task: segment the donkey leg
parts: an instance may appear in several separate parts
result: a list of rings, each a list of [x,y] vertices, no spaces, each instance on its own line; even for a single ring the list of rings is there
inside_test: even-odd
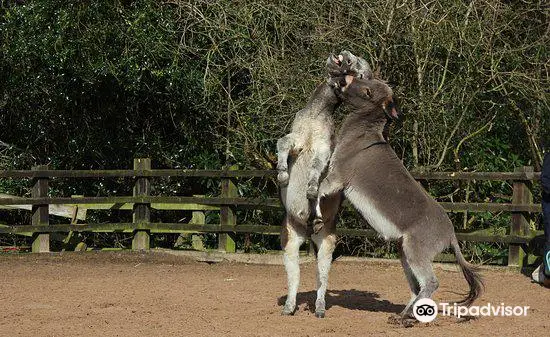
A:
[[[403,238],[402,250],[404,259],[410,270],[414,279],[418,284],[419,290],[416,296],[412,299],[409,302],[401,314],[403,318],[412,317],[412,310],[415,302],[423,298],[431,298],[432,294],[436,291],[439,286],[439,283],[432,267],[432,261],[435,254],[431,251],[435,247],[428,247],[423,243],[417,240],[412,239],[408,237]]]
[[[302,227],[287,215],[284,220],[281,238],[281,242],[284,249],[283,259],[287,275],[288,293],[287,298],[281,315],[293,315],[296,309],[296,297],[300,279],[299,254],[299,248],[305,240],[305,232],[298,229]]]
[[[319,180],[322,173],[326,168],[328,164],[331,154],[330,143],[330,139],[327,143],[319,144],[314,153],[312,160],[312,164],[309,170],[308,175],[308,183],[306,193],[307,198],[311,200],[317,199],[319,190]]]
[[[413,311],[414,304],[419,300],[425,298],[431,298],[432,294],[437,290],[439,284],[432,268],[431,261],[426,260],[420,263],[413,263],[409,262],[410,270],[415,278],[418,282],[419,291],[416,297],[413,292],[409,302],[401,313],[397,315],[392,315],[388,318],[388,322],[394,324],[399,324],[405,327],[410,327],[419,322],[414,318]]]
[[[288,167],[288,157],[291,150],[295,145],[295,139],[294,134],[291,133],[281,138],[277,142],[277,148],[278,160],[277,169],[279,173],[277,178],[279,183],[283,186],[287,185],[289,180]]]
[[[401,244],[399,248],[400,252],[400,260],[408,283],[411,290],[411,298],[409,302],[410,303],[414,302],[420,291],[420,287],[419,283],[412,270],[403,252],[403,250],[401,246]],[[405,314],[404,310],[401,314],[401,316]]]
[[[340,193],[344,187],[339,178],[332,170],[327,176],[321,183],[319,190],[319,194],[316,200],[315,209],[315,217],[313,221],[313,227],[314,233],[318,233],[322,229],[324,225],[323,214],[322,210],[327,209],[332,209],[332,205],[335,203],[339,204],[336,206],[339,207],[341,199]]]
[[[336,218],[341,201],[341,195],[335,195],[329,199],[327,205],[323,208],[325,215],[325,220],[326,224],[320,232],[312,235],[312,239],[318,248],[317,257],[317,294],[315,316],[322,319],[325,316],[326,306],[325,296],[328,284],[329,273],[331,266],[333,253],[336,245],[336,236],[335,232],[336,222]]]
[[[413,273],[419,282],[420,290],[418,294],[415,298],[410,300],[406,307],[401,314],[402,320],[402,324],[406,326],[410,326],[413,322],[417,321],[413,318],[413,307],[416,302],[421,299],[426,298],[431,298],[432,294],[437,290],[439,283],[434,273],[432,268],[431,261],[426,260],[420,263],[410,263],[411,269]]]
[[[336,238],[335,234],[328,234],[324,230],[319,233],[312,235],[312,239],[318,247],[317,258],[317,296],[315,304],[315,313],[316,317],[321,318],[325,317],[326,305],[325,296],[328,284],[328,278],[332,260],[332,254],[335,248],[336,242]]]
[[[394,324],[402,324],[404,319],[408,318],[407,315],[407,308],[411,308],[415,301],[420,291],[420,287],[419,283],[414,274],[403,252],[402,248],[400,243],[399,247],[401,263],[408,283],[411,291],[411,296],[409,301],[405,309],[401,313],[397,314],[393,314],[388,318],[388,322]]]

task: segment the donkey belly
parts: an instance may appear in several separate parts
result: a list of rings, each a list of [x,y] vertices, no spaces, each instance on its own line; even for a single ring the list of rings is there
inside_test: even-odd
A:
[[[306,225],[310,212],[309,203],[306,195],[308,172],[311,166],[312,156],[310,152],[303,151],[298,157],[291,167],[289,169],[289,182],[287,186],[281,189],[281,199],[287,213],[297,220]]]
[[[344,191],[345,196],[360,213],[369,224],[372,227],[386,240],[390,240],[399,239],[403,234],[401,230],[375,207],[373,201],[368,196],[361,193],[351,187],[347,187]]]

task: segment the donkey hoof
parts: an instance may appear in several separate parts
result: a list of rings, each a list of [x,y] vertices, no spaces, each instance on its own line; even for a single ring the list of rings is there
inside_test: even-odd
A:
[[[394,325],[399,325],[407,328],[412,326],[417,322],[416,319],[405,316],[405,317],[399,314],[393,314],[388,317],[388,323]]]
[[[295,314],[295,308],[291,308],[291,307],[285,305],[281,313],[281,315],[286,316],[291,316]]]
[[[315,312],[315,316],[318,318],[324,318],[325,316],[325,310],[318,310]]]
[[[416,319],[412,318],[403,318],[401,322],[401,325],[406,328],[409,328],[414,326],[414,325],[419,322]]]
[[[288,185],[289,180],[289,176],[288,171],[279,171],[277,178],[278,181],[281,186],[285,186]]]
[[[400,325],[402,320],[402,316],[398,314],[393,314],[389,316],[387,321],[389,324]]]
[[[313,221],[313,230],[315,234],[319,233],[324,226],[324,223],[322,219],[320,218],[315,218]]]

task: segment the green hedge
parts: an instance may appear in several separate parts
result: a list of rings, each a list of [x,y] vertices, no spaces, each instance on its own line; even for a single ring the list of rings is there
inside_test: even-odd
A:
[[[407,120],[394,130],[393,143],[411,168],[507,170],[518,164],[539,162],[541,135],[547,134],[549,116],[547,63],[549,58],[548,13],[541,2],[461,1],[437,1],[430,4],[387,1],[351,1],[306,3],[295,1],[151,1],[77,2],[57,0],[4,4],[0,23],[2,35],[0,123],[5,127],[1,140],[25,150],[36,162],[49,162],[58,167],[124,166],[134,155],[150,155],[164,166],[217,167],[228,161],[246,167],[272,167],[275,140],[286,132],[294,113],[301,108],[315,85],[323,79],[323,63],[329,53],[347,49],[365,57],[394,87]]]

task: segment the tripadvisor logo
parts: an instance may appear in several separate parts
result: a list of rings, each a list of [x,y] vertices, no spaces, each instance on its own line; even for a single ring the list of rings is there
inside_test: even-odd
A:
[[[424,298],[419,300],[414,304],[413,309],[413,314],[416,319],[421,322],[427,323],[432,321],[436,318],[438,311],[437,305],[434,301],[429,298]]]
[[[470,307],[447,303],[439,303],[439,306],[432,300],[428,298],[423,298],[416,302],[413,307],[413,315],[418,321],[427,323],[433,321],[439,313],[444,316],[454,316],[458,318],[468,316],[474,317],[485,316],[526,316],[530,307],[528,306],[508,306],[503,303],[499,305],[494,305],[490,303],[482,306],[470,306]]]

